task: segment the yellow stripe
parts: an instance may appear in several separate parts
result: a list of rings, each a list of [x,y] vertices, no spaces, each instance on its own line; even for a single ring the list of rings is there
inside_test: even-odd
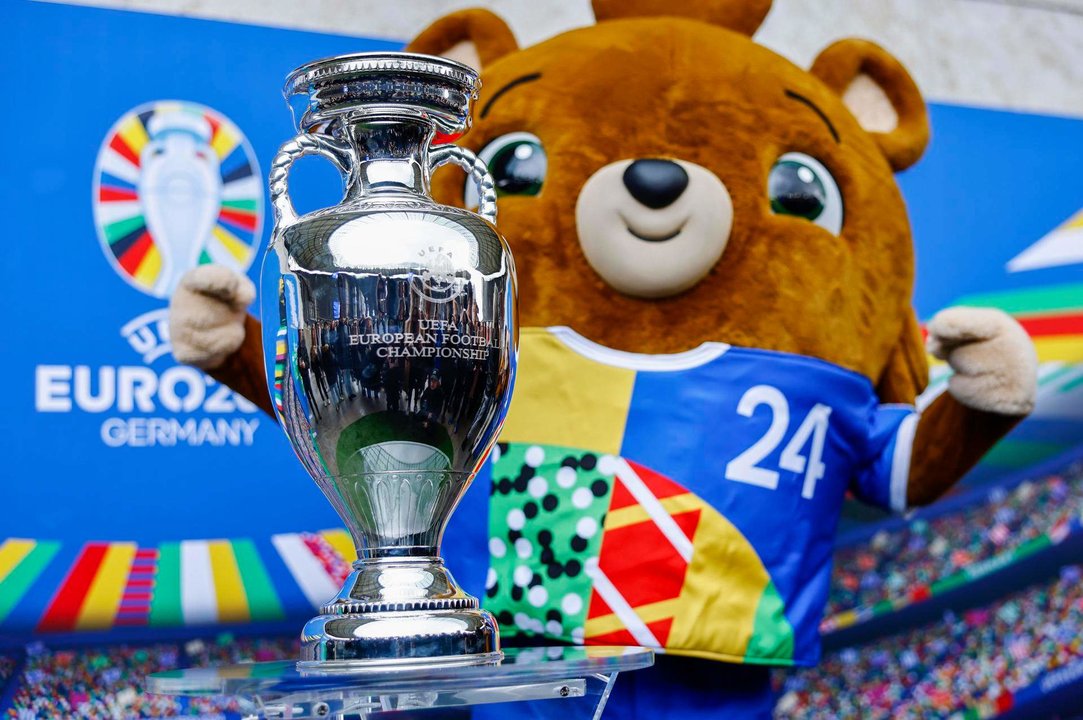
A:
[[[144,126],[137,116],[132,116],[121,126],[118,133],[135,155],[139,156],[143,148],[149,140]]]
[[[341,529],[324,530],[321,534],[324,538],[346,562],[351,563],[357,559],[355,545],[349,533]]]
[[[208,541],[208,546],[218,607],[218,618],[220,622],[246,622],[251,618],[247,598],[232,546],[228,541],[222,540]]]
[[[33,540],[14,539],[7,539],[0,547],[0,582],[2,582],[7,576],[33,549],[37,545]]]
[[[1083,361],[1083,335],[1079,334],[1037,337],[1031,338],[1035,347],[1039,361],[1043,363],[1057,361],[1073,363]],[[946,365],[944,361],[928,356],[931,369]]]
[[[108,546],[104,557],[80,609],[75,628],[81,630],[108,629],[113,625],[137,549],[136,543],[113,543]]]
[[[1040,362],[1060,361],[1065,362],[1078,362],[1083,361],[1083,335],[1065,335],[1053,337],[1032,338]]]
[[[253,677],[256,667],[255,663],[247,662],[234,665],[226,665],[215,667],[215,676],[225,679],[245,679]]]
[[[671,599],[642,605],[632,609],[644,623],[648,624],[673,617],[679,606],[679,599]],[[612,613],[608,615],[587,619],[584,630],[586,637],[592,637],[622,630],[626,627],[616,614]]]
[[[642,506],[638,504],[613,510],[606,515],[604,526],[606,530],[610,530],[649,521],[650,517]],[[706,505],[703,500],[692,493],[685,493],[660,500],[659,502],[669,515],[673,515],[702,508]]]
[[[1059,228],[1057,229],[1083,228],[1083,209],[1074,215]]]
[[[150,288],[153,287],[161,271],[161,256],[156,244],[152,244],[136,270],[134,277],[137,283],[142,286]]]
[[[224,125],[220,125],[211,144],[220,159],[225,158],[235,148],[240,138]]]
[[[832,617],[834,627],[839,629],[848,627],[852,625],[856,622],[857,616],[856,610],[849,609],[840,612]]]
[[[600,363],[572,350],[544,328],[524,328],[520,335],[520,352],[515,391],[501,437],[502,441],[587,449],[604,454],[619,454],[636,374],[633,370]],[[568,377],[575,378],[575,383],[569,383]]]
[[[216,224],[212,231],[214,236],[219,242],[241,265],[246,265],[252,252],[252,248],[246,245],[239,239],[227,230]]]

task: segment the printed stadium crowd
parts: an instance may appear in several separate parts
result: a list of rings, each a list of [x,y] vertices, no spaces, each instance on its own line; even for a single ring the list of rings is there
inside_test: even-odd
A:
[[[32,720],[60,718],[118,720],[183,716],[189,718],[237,718],[240,709],[235,701],[219,698],[180,699],[149,694],[143,691],[144,678],[148,673],[179,668],[292,658],[298,653],[297,638],[252,639],[223,634],[212,640],[193,640],[182,644],[124,645],[68,649],[49,649],[39,643],[26,648],[25,664],[19,676],[12,681],[18,683],[4,720]]]
[[[929,519],[917,519],[898,530],[877,532],[870,541],[839,549],[835,556],[835,570],[826,613],[827,618],[847,609],[870,607],[880,601],[899,598],[983,561],[1011,551],[1029,541],[1065,526],[1069,519],[1083,515],[1083,462],[1078,462],[1061,475],[1052,475],[1036,481],[1026,481],[1009,490],[997,489],[991,491],[984,504]]]
[[[1010,707],[1011,694],[1036,681],[1044,673],[1083,660],[1083,573],[1079,566],[1066,566],[1056,580],[1028,588],[989,606],[960,614],[946,613],[942,621],[826,656],[819,667],[795,672],[785,678],[775,716],[803,720],[902,720],[936,718],[990,718]]]
[[[2,693],[6,687],[9,680],[13,675],[18,664],[18,658],[11,656],[4,655],[0,657],[0,693]]]

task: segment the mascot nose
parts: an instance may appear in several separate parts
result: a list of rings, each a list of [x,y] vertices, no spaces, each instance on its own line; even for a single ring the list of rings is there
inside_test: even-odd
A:
[[[687,188],[689,180],[687,172],[676,162],[663,159],[638,159],[628,165],[623,174],[623,182],[631,195],[641,204],[652,209],[661,209],[673,203]]]

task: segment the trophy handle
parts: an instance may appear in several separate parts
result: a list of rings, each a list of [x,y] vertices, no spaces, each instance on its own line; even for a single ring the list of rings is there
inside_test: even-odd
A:
[[[494,225],[496,224],[497,211],[495,183],[487,168],[486,164],[482,161],[471,151],[455,145],[448,144],[435,147],[430,149],[430,171],[448,162],[453,162],[467,172],[477,185],[479,200],[479,205],[477,213]]]
[[[276,228],[280,229],[297,222],[297,215],[288,193],[288,173],[294,161],[305,155],[319,155],[331,161],[347,179],[348,184],[353,165],[350,147],[346,144],[325,136],[308,133],[301,133],[281,146],[272,163],[269,179],[269,189]]]

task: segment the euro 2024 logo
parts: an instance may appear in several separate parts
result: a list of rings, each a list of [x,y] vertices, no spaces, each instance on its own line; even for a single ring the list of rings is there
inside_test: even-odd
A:
[[[240,130],[226,117],[210,108],[183,101],[161,101],[141,105],[124,114],[109,131],[98,153],[93,190],[94,217],[99,241],[110,264],[127,284],[155,298],[168,299],[185,271],[204,263],[222,264],[244,274],[253,262],[260,237],[263,208],[263,188],[254,153]],[[38,366],[37,401],[38,411],[71,411],[73,403],[85,412],[149,412],[160,408],[171,412],[256,413],[252,405],[192,367],[173,366],[158,374],[147,366],[170,352],[166,307],[142,314],[124,325],[120,333],[143,359],[144,367],[98,367],[95,379],[89,366]],[[258,421],[253,418],[182,419],[174,417],[109,417],[102,426],[101,439],[106,445],[250,444]]]

